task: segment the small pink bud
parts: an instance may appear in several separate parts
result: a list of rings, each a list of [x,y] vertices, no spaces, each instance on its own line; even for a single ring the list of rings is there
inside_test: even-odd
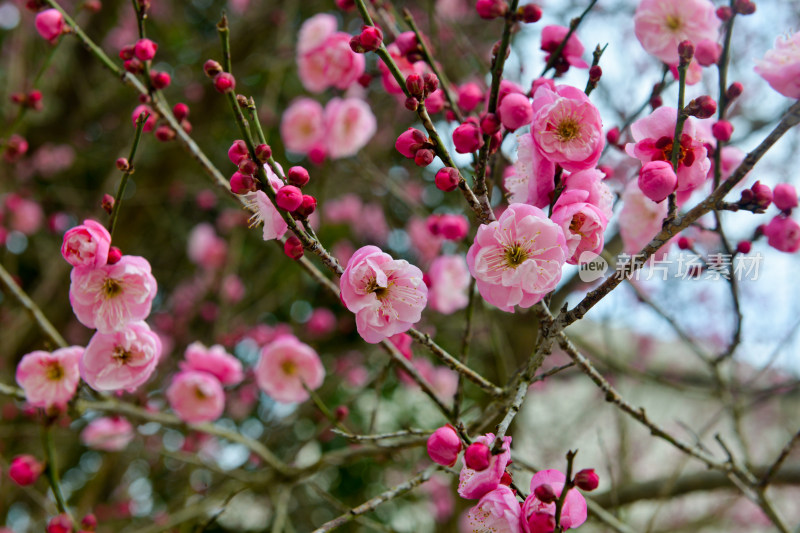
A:
[[[174,129],[170,126],[166,124],[162,124],[156,128],[154,134],[157,139],[162,142],[166,142],[171,141],[176,137],[176,133]]]
[[[751,251],[752,243],[749,241],[740,241],[737,245],[737,252],[743,254],[747,254]]]
[[[317,202],[316,198],[313,196],[304,194],[302,198],[302,203],[293,213],[295,216],[295,218],[307,218],[316,210]]]
[[[372,76],[366,73],[363,73],[357,80],[358,84],[364,88],[368,88],[372,80]]]
[[[123,157],[116,159],[116,166],[120,171],[125,172],[129,170],[130,170],[130,165],[128,159],[124,157]]]
[[[513,483],[513,479],[510,473],[506,470],[504,470],[500,480],[499,483],[502,485],[509,486]]]
[[[427,449],[429,457],[436,463],[445,466],[452,467],[456,462],[462,446],[461,440],[453,426],[449,424],[440,427],[431,435],[427,441]]]
[[[433,151],[426,148],[417,150],[414,156],[414,161],[417,166],[421,167],[425,167],[429,165],[434,161],[435,155]]]
[[[508,9],[507,3],[503,0],[478,0],[476,4],[476,11],[481,18],[488,20],[504,16]]]
[[[484,97],[484,93],[478,84],[471,82],[463,85],[458,88],[457,104],[459,108],[466,112],[470,112],[476,108],[480,104]]]
[[[522,21],[526,23],[534,23],[540,20],[542,16],[542,11],[541,7],[536,4],[526,4],[520,8]]]
[[[427,141],[427,137],[420,131],[414,128],[410,128],[398,136],[395,146],[398,151],[407,158],[414,158],[416,153]]]
[[[157,43],[145,38],[137,41],[134,46],[134,55],[141,61],[148,61],[153,59],[156,54],[158,47]]]
[[[687,250],[691,248],[693,244],[693,240],[687,237],[683,236],[680,236],[677,243],[679,249],[683,250]]]
[[[107,264],[113,265],[117,263],[121,260],[122,256],[121,250],[115,246],[111,246],[108,253],[107,260]]]
[[[459,173],[457,169],[450,167],[445,167],[440,169],[435,176],[435,184],[438,189],[445,192],[451,192],[457,188],[459,181]]]
[[[338,8],[343,10],[345,11],[349,11],[355,8],[355,4],[354,0],[336,0],[336,4]]]
[[[439,79],[435,74],[431,73],[426,73],[423,75],[424,89],[426,94],[430,94],[434,92],[438,89],[439,85]]]
[[[97,524],[97,520],[94,514],[86,514],[81,521],[81,527],[86,530],[93,531],[96,529]]]
[[[48,523],[46,531],[49,533],[73,533],[73,528],[71,520],[67,514],[59,514],[51,519]]]
[[[381,45],[383,41],[383,33],[378,27],[372,26],[364,26],[360,35],[360,42],[365,51],[369,52],[377,50]]]
[[[256,183],[252,176],[245,175],[239,172],[235,172],[230,179],[230,183],[231,191],[235,194],[246,194],[257,190]]]
[[[287,179],[288,183],[297,187],[302,188],[309,182],[310,178],[308,171],[304,167],[300,166],[294,166],[289,169],[287,173]]]
[[[599,478],[594,469],[583,469],[576,474],[573,481],[578,488],[585,491],[593,491],[599,486]]]
[[[476,471],[482,471],[489,467],[491,456],[491,452],[489,448],[486,444],[476,442],[467,447],[464,457],[466,467]]]
[[[768,185],[760,183],[760,181],[756,181],[749,191],[753,202],[762,209],[766,209],[773,202],[773,192]],[[748,190],[742,191],[742,198],[744,198],[745,194]]]
[[[421,76],[415,73],[408,76],[405,81],[405,85],[409,93],[414,97],[421,99],[424,93],[424,82]]]
[[[288,238],[284,244],[284,251],[286,255],[292,259],[297,260],[304,256],[304,249],[301,241],[295,236],[293,235]]]
[[[554,490],[551,485],[545,483],[537,486],[534,490],[534,494],[536,498],[542,502],[547,504],[555,502],[558,498]]]
[[[303,195],[299,188],[292,185],[285,185],[278,190],[276,194],[276,204],[281,209],[291,212],[298,208],[302,203],[302,199]]]
[[[782,183],[774,186],[772,193],[772,200],[775,206],[782,211],[788,211],[798,206],[798,197],[796,189],[790,184],[786,183]]]
[[[441,235],[445,240],[457,241],[465,238],[469,230],[469,223],[466,217],[460,215],[450,214],[446,214],[440,216],[436,222],[436,234]]]
[[[688,65],[691,61],[694,55],[694,44],[689,40],[682,40],[678,45],[678,52],[680,60],[681,65]]]
[[[6,143],[5,150],[3,154],[4,159],[10,163],[18,162],[17,161],[28,152],[29,145],[26,139],[17,134],[12,134],[8,139]]]
[[[407,31],[398,35],[394,42],[394,43],[399,49],[401,55],[405,56],[418,50],[419,44],[416,35],[413,31]]]
[[[260,162],[265,163],[272,157],[272,151],[270,146],[266,144],[258,144],[255,149],[256,157]]]
[[[357,36],[352,36],[349,42],[349,46],[352,51],[357,54],[361,54],[366,53],[366,49],[364,47],[361,43],[360,35],[355,35]]]
[[[598,65],[592,65],[589,70],[589,81],[594,84],[598,83],[602,76],[602,68]]]
[[[695,50],[695,58],[701,66],[706,67],[717,64],[721,55],[722,49],[720,44],[714,41],[708,39],[699,40]]]
[[[119,56],[123,61],[132,59],[134,56],[134,45],[127,45],[122,47],[119,53]]]
[[[228,156],[231,162],[238,167],[242,159],[249,158],[249,152],[246,144],[244,140],[235,140],[231,146],[228,151]]]
[[[675,189],[677,185],[677,177],[670,162],[664,161],[652,161],[645,164],[640,172],[638,182],[639,187],[646,196],[655,202],[659,203],[668,197]]]
[[[35,25],[36,29],[41,36],[52,43],[60,36],[64,29],[64,21],[63,16],[57,9],[48,9],[39,13],[38,13],[35,19]]]
[[[510,131],[513,131],[531,123],[533,116],[533,110],[527,96],[517,93],[513,93],[506,96],[502,101],[498,107],[498,115],[504,127]]]
[[[138,74],[144,71],[144,64],[137,58],[135,57],[125,61],[124,60],[123,67],[127,72],[134,74]]]
[[[478,149],[483,145],[483,141],[481,132],[478,126],[470,122],[465,122],[456,128],[453,133],[453,140],[457,152],[464,154],[473,152]]]
[[[336,420],[341,421],[345,420],[349,415],[349,410],[347,406],[342,405],[335,407],[334,414]]]
[[[720,120],[712,125],[712,133],[715,138],[720,141],[725,142],[729,141],[731,137],[733,131],[733,127],[731,123],[725,120]]]
[[[214,78],[223,71],[222,66],[216,61],[212,59],[208,59],[204,64],[203,69],[206,76],[213,79]]]
[[[420,101],[417,98],[412,96],[413,97],[408,97],[404,102],[404,106],[407,110],[411,111],[415,111],[418,109]]]
[[[154,87],[159,90],[164,89],[170,85],[171,81],[171,77],[168,72],[158,71],[151,71],[150,76],[151,82]]]
[[[736,0],[733,8],[736,13],[743,15],[748,15],[752,14],[756,11],[756,7],[755,3],[750,0]]]
[[[8,470],[9,477],[20,486],[27,486],[33,484],[38,478],[44,470],[44,465],[36,460],[32,455],[20,455],[11,460]]]
[[[724,6],[717,8],[716,13],[717,18],[723,22],[727,22],[733,17],[733,12],[731,8],[727,6]]]
[[[492,135],[499,131],[501,124],[496,114],[490,113],[486,113],[481,117],[480,124],[481,130],[484,135]]]
[[[606,135],[606,138],[609,144],[615,145],[619,143],[620,137],[620,131],[619,127],[615,127],[609,130]]]
[[[101,202],[101,206],[105,212],[106,212],[110,215],[112,213],[115,202],[114,197],[107,193],[103,195]]]
[[[172,111],[177,121],[181,122],[189,116],[189,107],[184,103],[176,103],[173,108]]]
[[[258,170],[258,165],[249,158],[241,158],[238,168],[240,173],[249,176],[254,176]]]
[[[698,117],[696,118],[704,119],[712,117],[716,113],[717,107],[716,103],[709,95],[703,95],[691,101],[684,110],[688,115]]]
[[[236,84],[235,79],[232,74],[225,72],[221,72],[214,77],[214,87],[218,92],[223,93],[232,92],[235,88]]]
[[[743,85],[739,82],[735,82],[730,85],[726,91],[726,96],[729,102],[734,100],[742,94],[743,90]]]

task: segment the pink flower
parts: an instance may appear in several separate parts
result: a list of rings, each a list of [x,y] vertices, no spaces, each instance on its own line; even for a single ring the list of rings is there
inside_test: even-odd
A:
[[[780,36],[776,39],[774,48],[766,52],[762,60],[757,62],[755,70],[774,90],[789,98],[800,98],[800,33],[795,33],[790,36]]]
[[[508,199],[509,203],[528,203],[536,207],[543,208],[549,205],[554,188],[555,164],[543,156],[537,149],[531,135],[525,134],[518,137],[518,157],[512,168],[514,172],[507,175],[504,179],[504,185],[509,194]]]
[[[522,528],[525,533],[548,533],[553,530],[535,526],[544,522],[535,514],[539,513],[555,516],[556,503],[546,504],[537,499],[534,493],[535,488],[544,484],[550,485],[557,496],[561,494],[566,478],[564,474],[557,470],[553,469],[538,472],[533,477],[530,488],[531,492],[522,507]],[[565,529],[573,529],[583,524],[587,518],[587,506],[584,498],[577,490],[571,489],[566,495],[559,524]]]
[[[668,207],[666,202],[656,203],[645,196],[639,188],[637,183],[634,179],[626,187],[622,196],[623,205],[619,218],[619,229],[623,244],[623,252],[630,254],[639,253],[661,230],[663,220],[667,215]]]
[[[306,324],[309,334],[315,337],[322,337],[331,333],[335,330],[337,322],[335,314],[330,310],[326,308],[318,308],[313,310]]]
[[[508,487],[504,485],[500,485],[494,490],[485,494],[475,506],[468,511],[468,523],[471,531],[478,532],[509,533],[521,533],[520,519],[521,509],[514,492]]]
[[[62,14],[57,9],[48,9],[37,13],[35,20],[35,25],[36,29],[41,36],[52,43],[60,36],[64,28],[64,22]]]
[[[569,31],[566,27],[554,25],[549,25],[542,29],[542,39],[541,50],[548,52],[545,60],[549,61],[551,55],[558,47],[564,39]],[[569,66],[573,66],[577,68],[588,68],[589,66],[581,57],[584,51],[584,47],[576,35],[573,33],[568,40],[566,45],[561,52],[561,56]]]
[[[788,253],[794,253],[800,250],[800,226],[797,222],[785,215],[778,215],[771,220],[764,228],[764,234],[767,238],[770,246],[780,251]]]
[[[511,437],[504,437],[501,454],[491,455],[488,467],[480,471],[473,470],[464,465],[460,471],[458,492],[461,497],[468,499],[478,499],[499,487],[501,478],[510,459],[510,451]],[[492,448],[495,438],[495,434],[489,433],[475,439],[473,443],[480,443]]]
[[[530,123],[532,119],[532,111],[531,104],[527,96],[521,94],[513,93],[508,95],[503,99],[498,108],[498,114],[504,127],[511,131],[515,130]]]
[[[71,271],[70,301],[76,316],[81,323],[90,328],[95,328],[102,333],[108,333],[119,330],[129,323],[145,319],[149,315],[152,303],[157,291],[157,283],[151,272],[150,265],[145,258],[135,256],[123,256],[118,263],[89,270],[76,268]]]
[[[642,0],[636,10],[634,18],[634,32],[645,50],[665,63],[672,65],[679,63],[678,44],[685,39],[698,44],[702,39],[717,40],[720,22],[715,13],[714,5],[708,0]]]
[[[268,240],[279,239],[285,234],[288,229],[288,225],[278,210],[273,204],[265,192],[260,190],[246,195],[246,200],[249,206],[254,212],[250,219],[250,228],[263,223],[263,240]],[[284,185],[280,179],[269,167],[265,165],[266,170],[270,184],[275,192]]]
[[[330,87],[341,89],[347,89],[364,73],[365,59],[364,54],[357,54],[350,49],[349,42],[351,37],[348,33],[336,32],[337,23],[335,17],[325,14],[319,14],[305,21],[300,30],[297,51],[298,73],[303,86],[312,93],[319,93]]]
[[[16,483],[21,486],[27,486],[35,483],[38,478],[45,469],[45,465],[39,461],[32,455],[25,454],[14,457],[9,465],[8,472],[10,478]]]
[[[323,107],[320,103],[310,98],[303,97],[293,101],[283,114],[280,126],[280,134],[285,146],[288,151],[300,154],[308,154],[314,147],[322,144],[326,137]]]
[[[585,196],[578,197],[578,201],[583,201],[591,204],[598,208],[608,220],[611,218],[613,213],[614,195],[604,181],[605,174],[601,171],[596,169],[591,169],[570,174],[564,177],[565,184],[563,193],[569,192],[576,195],[576,191],[582,191]]]
[[[276,401],[282,403],[295,403],[302,402],[308,399],[309,395],[304,386],[311,390],[316,390],[322,385],[325,375],[325,370],[315,350],[302,342],[292,335],[281,335],[262,349],[259,360],[254,369],[255,377],[259,388]]]
[[[404,54],[401,53],[400,49],[396,43],[392,43],[386,47],[390,55],[395,62],[403,76],[407,77],[411,74],[417,74],[421,76],[427,71],[426,64],[422,61],[411,63]],[[381,72],[382,78],[382,84],[384,88],[388,93],[401,95],[403,91],[397,83],[388,67],[387,67],[382,60],[378,62],[378,67]]]
[[[451,467],[455,465],[462,446],[460,438],[452,425],[448,424],[439,428],[428,438],[426,446],[429,457],[438,464]]]
[[[243,380],[244,376],[241,362],[235,357],[227,353],[222,345],[215,345],[208,348],[200,342],[194,342],[187,347],[184,356],[186,361],[180,363],[180,368],[185,371],[193,370],[206,372],[214,376],[224,385],[237,385]]]
[[[368,103],[358,98],[348,98],[344,99],[334,98],[325,107],[325,136],[327,152],[331,159],[338,159],[354,155],[371,140],[377,129],[376,119]]]
[[[64,408],[75,394],[80,379],[79,364],[84,348],[77,346],[58,349],[51,353],[43,351],[36,351],[26,354],[19,363],[16,370],[16,381],[24,391],[28,403],[35,407],[49,408],[53,407]]]
[[[439,235],[434,235],[426,221],[417,217],[412,217],[409,221],[406,230],[411,242],[411,246],[420,263],[423,268],[434,260],[440,253],[444,238]]]
[[[155,369],[161,353],[162,346],[159,336],[151,330],[145,322],[135,322],[127,325],[124,329],[110,333],[97,332],[91,339],[81,359],[79,368],[81,376],[93,389],[101,391],[114,391],[123,389],[131,392],[147,381]]]
[[[592,204],[581,201],[583,191],[564,191],[559,198],[554,207],[551,217],[552,221],[560,225],[566,237],[568,252],[567,264],[579,264],[581,255],[585,252],[601,253],[604,246],[604,232],[608,222],[601,210]]]
[[[545,158],[561,165],[566,171],[579,171],[594,167],[598,161],[605,142],[600,115],[583,91],[570,86],[560,85],[553,90],[543,84],[535,93],[532,106],[534,115],[531,130],[532,135],[538,149]]]
[[[671,161],[677,109],[669,107],[660,107],[648,116],[638,120],[631,125],[631,133],[635,142],[626,144],[625,151],[632,157],[636,157],[644,163],[657,160]],[[678,156],[677,187],[678,192],[694,190],[705,182],[710,166],[710,161],[693,117],[689,117],[684,124]]]
[[[350,259],[340,281],[341,297],[344,304],[352,312],[356,314],[356,323],[359,334],[369,343],[377,343],[395,334],[405,332],[420,320],[422,311],[427,303],[427,288],[424,283],[422,273],[418,268],[403,260],[396,260],[375,246],[365,246],[356,251]]]
[[[10,226],[12,230],[18,231],[26,235],[31,235],[38,231],[44,220],[44,214],[40,204],[16,194],[10,194],[6,199],[5,203],[10,213]],[[6,153],[9,153],[7,147]]]
[[[167,390],[166,395],[171,407],[180,419],[189,423],[198,423],[214,421],[222,415],[225,405],[225,394],[221,384],[215,376],[206,372],[191,370],[184,370],[174,376]]]
[[[324,45],[325,40],[338,30],[338,22],[335,16],[327,14],[318,14],[306,20],[302,25],[298,33],[298,38],[297,51],[298,55],[302,54],[306,54]]]
[[[217,235],[212,225],[208,223],[201,223],[194,227],[189,235],[187,246],[187,254],[190,260],[194,263],[210,270],[217,269],[224,265],[227,254],[227,243]]]
[[[475,240],[467,255],[468,270],[476,279],[479,292],[486,301],[507,312],[514,312],[514,306],[530,307],[542,299],[544,295],[554,289],[561,277],[561,270],[568,254],[564,232],[538,208],[525,204],[511,204],[496,222],[479,226]]]
[[[677,183],[677,177],[674,171],[671,163],[667,161],[655,160],[644,164],[639,174],[638,183],[640,189],[647,197],[655,202],[660,202],[666,199],[675,190]]]
[[[88,447],[93,449],[105,451],[120,451],[126,448],[129,443],[133,440],[134,436],[133,428],[130,422],[123,418],[115,416],[116,417],[103,417],[92,420],[84,429],[81,433],[80,437],[82,442]]]
[[[111,236],[104,226],[93,220],[87,219],[83,224],[72,228],[65,233],[61,249],[62,255],[66,261],[75,267],[95,268],[105,266],[111,241]]]
[[[469,299],[467,293],[471,278],[464,257],[460,255],[443,255],[434,260],[428,272],[430,283],[428,295],[430,308],[443,314],[451,314],[466,307]]]

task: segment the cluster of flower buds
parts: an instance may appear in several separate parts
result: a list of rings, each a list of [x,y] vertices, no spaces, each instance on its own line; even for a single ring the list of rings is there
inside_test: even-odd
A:
[[[38,90],[32,90],[26,94],[24,93],[13,93],[10,98],[13,103],[39,112],[43,108],[42,99],[42,93]]]
[[[712,117],[717,112],[717,105],[713,98],[707,95],[703,95],[690,101],[688,105],[685,106],[682,112],[686,115],[690,116],[694,116],[700,119],[704,119]]]
[[[144,71],[144,66],[145,62],[150,61],[155,57],[158,48],[158,44],[151,40],[146,39],[139,39],[136,43],[123,47],[119,53],[119,57],[124,61],[123,65],[125,70],[133,74],[138,74]]]
[[[526,23],[534,23],[539,21],[542,16],[542,8],[537,4],[531,3],[518,7],[516,15],[516,19]]]
[[[758,213],[762,213],[770,206],[773,201],[773,193],[769,186],[760,183],[760,181],[756,181],[754,185],[750,189],[746,189],[742,191],[740,200],[737,203],[739,208]]]
[[[476,4],[476,10],[479,16],[483,19],[489,20],[505,16],[508,11],[508,5],[505,0],[478,0]]]
[[[350,48],[357,53],[362,53],[373,52],[379,49],[383,42],[383,33],[381,29],[376,26],[372,26],[364,25],[360,34],[352,37],[350,41]]]
[[[223,93],[233,92],[236,86],[236,82],[234,77],[231,73],[225,72],[220,64],[216,60],[209,59],[204,64],[203,70],[206,76],[212,79],[215,88],[218,92]]]
[[[416,111],[420,102],[424,101],[426,97],[436,91],[439,86],[439,81],[436,75],[431,73],[426,73],[422,75],[412,73],[406,78],[405,83],[406,89],[409,95],[405,103],[405,107],[412,111]]]
[[[418,166],[423,167],[427,166],[432,163],[435,156],[433,149],[433,145],[425,134],[418,130],[413,128],[409,128],[399,136],[395,144],[396,149],[404,156],[415,161]]]

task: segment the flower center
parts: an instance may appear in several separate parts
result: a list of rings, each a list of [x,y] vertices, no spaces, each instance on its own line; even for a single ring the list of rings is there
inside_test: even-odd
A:
[[[690,136],[686,134],[682,134],[678,154],[678,162],[686,167],[690,167],[693,163],[695,159],[694,153],[691,149],[691,144],[692,140]],[[668,136],[664,136],[656,140],[655,147],[658,152],[653,156],[653,160],[671,161],[673,146],[673,138]]]
[[[289,360],[286,360],[281,363],[281,369],[285,375],[290,376],[294,375],[297,371],[297,368],[293,361]]]
[[[57,381],[61,380],[64,375],[63,367],[57,362],[53,362],[48,365],[46,372],[46,378],[51,381]]]
[[[208,397],[204,392],[201,387],[198,386],[194,388],[194,392],[197,399],[200,400],[204,400]]]
[[[666,25],[670,30],[675,31],[679,30],[683,25],[681,18],[675,15],[668,15],[666,19]]]
[[[529,256],[526,250],[517,243],[513,243],[510,247],[506,248],[505,253],[505,260],[507,265],[512,268],[516,268],[526,260]]]
[[[122,293],[122,287],[121,283],[117,280],[112,278],[106,278],[103,284],[102,290],[107,298],[112,298]]]
[[[375,279],[374,279],[369,282],[366,289],[367,293],[375,293],[375,294],[379,301],[384,300],[389,294],[389,287],[380,287],[377,283]]]
[[[559,122],[556,129],[557,137],[563,142],[567,142],[578,137],[581,128],[579,122],[570,117]]]
[[[118,361],[122,365],[126,364],[133,356],[131,352],[120,346],[117,346],[112,353],[112,357]]]
[[[570,223],[569,230],[574,233],[581,235],[580,230],[584,224],[586,220],[586,214],[578,212],[574,215]]]

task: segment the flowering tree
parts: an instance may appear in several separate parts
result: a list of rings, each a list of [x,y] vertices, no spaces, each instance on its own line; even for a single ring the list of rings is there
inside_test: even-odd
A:
[[[2,185],[0,383],[3,437],[0,441],[0,531],[415,531],[543,533],[568,531],[794,531],[800,523],[796,368],[781,352],[796,347],[794,281],[784,276],[800,248],[793,175],[800,106],[800,34],[782,34],[799,15],[781,2],[686,0],[581,1],[559,6],[507,0],[272,2],[122,2],[30,0],[0,3],[0,23],[10,31],[1,41],[12,105],[0,134],[5,176]]]

